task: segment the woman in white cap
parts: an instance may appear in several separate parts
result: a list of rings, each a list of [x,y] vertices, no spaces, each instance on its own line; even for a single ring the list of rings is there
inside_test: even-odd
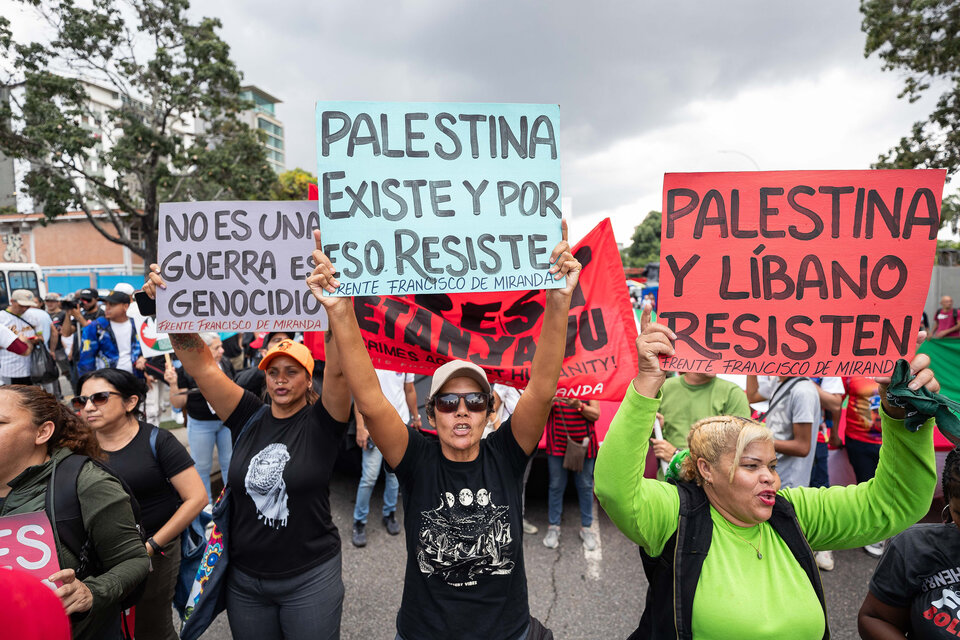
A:
[[[566,280],[564,288],[546,291],[546,307],[527,386],[512,415],[497,431],[481,439],[493,406],[491,387],[483,370],[471,362],[453,359],[435,371],[426,407],[430,425],[438,432],[436,442],[407,427],[382,391],[358,327],[351,298],[323,297],[323,290],[334,291],[339,284],[331,263],[321,250],[319,232],[315,232],[317,250],[312,254],[317,266],[306,282],[326,309],[333,338],[345,363],[344,373],[357,408],[386,462],[394,469],[402,489],[407,550],[407,560],[402,601],[397,620],[397,637],[402,640],[445,639],[528,639],[552,637],[530,614],[522,548],[522,478],[528,460],[538,446],[557,386],[565,348],[568,311],[581,266],[570,252],[564,223],[563,239],[552,252],[550,274]]]

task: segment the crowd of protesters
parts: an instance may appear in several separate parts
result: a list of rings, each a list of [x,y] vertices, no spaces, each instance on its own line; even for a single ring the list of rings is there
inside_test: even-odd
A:
[[[525,489],[535,451],[545,434],[548,479],[548,523],[541,543],[552,550],[560,545],[564,489],[572,472],[579,504],[579,542],[587,553],[597,548],[593,492],[616,526],[639,546],[650,586],[636,638],[658,638],[668,630],[689,629],[693,637],[823,637],[829,633],[818,568],[833,569],[832,550],[860,546],[881,559],[857,619],[863,638],[936,637],[935,603],[958,596],[923,579],[956,567],[960,508],[960,456],[951,452],[944,471],[944,524],[911,526],[928,510],[935,476],[930,426],[907,436],[901,408],[887,402],[885,378],[747,378],[745,389],[715,376],[688,372],[668,378],[656,356],[673,354],[674,333],[652,320],[648,300],[637,346],[640,366],[601,448],[595,427],[601,408],[595,400],[557,395],[570,301],[581,268],[564,239],[551,254],[551,271],[566,286],[548,291],[545,317],[525,390],[490,383],[482,369],[466,360],[449,361],[433,374],[422,420],[412,374],[374,369],[348,298],[324,297],[339,284],[318,238],[308,285],[325,309],[330,323],[321,364],[292,332],[261,335],[174,334],[172,356],[144,359],[129,310],[134,289],[123,286],[104,295],[88,288],[66,298],[13,291],[0,331],[0,467],[0,516],[43,510],[57,526],[56,473],[74,480],[86,540],[79,549],[61,527],[55,542],[60,571],[49,578],[75,638],[130,638],[122,610],[136,600],[136,638],[177,639],[172,613],[181,570],[181,537],[206,510],[228,538],[230,570],[221,589],[233,638],[339,638],[344,593],[339,533],[333,523],[329,492],[334,463],[345,437],[355,441],[363,456],[350,533],[353,546],[365,547],[371,494],[382,471],[386,478],[380,521],[390,535],[405,533],[407,561],[395,638],[551,638],[553,634],[530,614],[522,540],[539,529],[524,517]],[[48,349],[69,384],[36,383],[29,358],[37,348]],[[858,484],[830,487],[827,450],[845,447]],[[960,320],[946,295],[931,330],[936,337],[960,336]],[[158,422],[165,404],[186,416],[188,449]],[[940,389],[924,355],[911,362],[912,388]],[[63,618],[51,615],[34,637],[63,637]],[[647,448],[663,463],[657,480],[643,478]],[[746,612],[747,589],[764,593],[765,607]],[[213,491],[214,449],[228,492]],[[144,288],[151,295],[165,283],[156,266]],[[681,569],[674,558],[699,558]]]

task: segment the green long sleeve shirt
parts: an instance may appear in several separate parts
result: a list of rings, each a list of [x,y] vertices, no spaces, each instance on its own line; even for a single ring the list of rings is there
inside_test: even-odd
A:
[[[712,507],[713,535],[694,598],[693,613],[693,637],[704,640],[734,637],[820,639],[826,623],[813,587],[785,543],[766,522],[747,528],[733,526]],[[902,422],[883,414],[884,441],[875,478],[859,485],[837,486],[826,489],[786,488],[779,493],[793,504],[802,530],[813,550],[852,548],[885,539],[918,521],[928,511],[936,481],[931,422],[916,433],[908,433]],[[676,486],[643,477],[644,462],[659,400],[639,395],[631,385],[599,452],[595,472],[595,489],[601,505],[620,530],[652,556],[658,556],[677,528],[680,503]],[[763,558],[758,560],[756,547],[761,549]]]
[[[93,596],[92,609],[85,615],[73,616],[71,621],[74,640],[83,640],[101,637],[103,628],[118,618],[120,614],[119,601],[148,575],[150,562],[137,530],[129,498],[120,483],[106,472],[92,464],[85,464],[77,480],[77,489],[84,526],[93,541],[97,553],[106,570],[100,575],[89,577],[83,581]],[[0,516],[34,512],[44,510],[47,485],[54,460],[59,461],[72,453],[63,447],[53,452],[51,459],[42,464],[31,467],[9,482],[11,490],[0,508]],[[80,560],[56,538],[57,558],[62,569],[77,568]]]

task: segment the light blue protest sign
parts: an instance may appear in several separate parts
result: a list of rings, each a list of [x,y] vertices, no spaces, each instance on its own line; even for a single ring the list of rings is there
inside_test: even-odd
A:
[[[318,144],[319,211],[324,250],[337,270],[341,286],[334,295],[393,295],[558,288],[564,285],[548,273],[551,251],[561,239],[559,132],[558,105],[431,103],[318,102],[316,111]]]

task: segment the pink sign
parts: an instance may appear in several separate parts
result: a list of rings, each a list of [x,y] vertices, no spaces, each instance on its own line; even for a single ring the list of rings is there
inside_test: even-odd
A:
[[[0,568],[8,568],[15,567],[25,571],[45,582],[47,578],[60,570],[51,524],[44,511],[0,517]],[[48,581],[48,586],[54,587]]]

